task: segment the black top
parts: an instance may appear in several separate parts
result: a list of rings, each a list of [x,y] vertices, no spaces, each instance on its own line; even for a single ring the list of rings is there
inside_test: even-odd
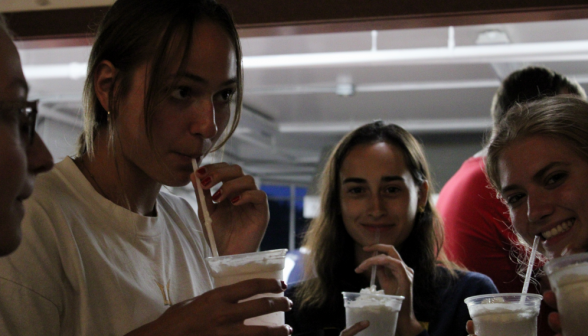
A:
[[[458,272],[458,278],[452,278],[444,267],[438,266],[439,275],[435,284],[435,291],[437,295],[437,309],[421,309],[415,304],[413,308],[416,318],[421,322],[428,323],[428,330],[423,331],[419,336],[429,335],[434,336],[452,336],[467,335],[465,328],[466,322],[471,319],[464,301],[465,298],[472,296],[491,293],[497,293],[497,289],[490,278],[482,274],[473,272]],[[336,303],[327,304],[322,307],[307,307],[303,310],[298,309],[295,294],[300,283],[295,283],[288,288],[285,295],[294,302],[293,310],[286,313],[286,321],[294,330],[294,335],[305,336],[325,336],[338,335],[345,327],[345,313],[342,294],[337,298]],[[358,292],[363,288],[369,287],[369,283],[362,275],[354,274],[344,281],[343,291]]]

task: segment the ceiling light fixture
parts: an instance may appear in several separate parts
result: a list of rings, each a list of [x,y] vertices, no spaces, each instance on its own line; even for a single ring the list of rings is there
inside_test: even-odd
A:
[[[297,68],[307,68],[329,66],[404,65],[437,64],[447,64],[515,62],[579,61],[588,60],[588,40],[575,41],[530,43],[484,45],[388,50],[293,54],[258,56],[247,56],[243,58],[243,65],[245,69]],[[27,65],[23,67],[27,79],[48,79],[63,78],[80,79],[86,76],[87,63],[69,63],[67,64]]]
[[[465,46],[387,50],[319,53],[254,56],[243,57],[244,69],[291,68],[304,67],[308,68],[326,66],[404,65],[435,64],[491,63],[500,62],[524,62],[567,61],[588,60],[588,40],[576,41],[506,44]]]

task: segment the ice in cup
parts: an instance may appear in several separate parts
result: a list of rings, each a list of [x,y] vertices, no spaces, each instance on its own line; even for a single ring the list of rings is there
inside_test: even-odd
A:
[[[347,292],[343,292],[345,311],[346,309],[346,327],[348,328],[360,321],[368,320],[370,324],[368,328],[358,333],[357,336],[389,336],[395,334],[398,316],[404,297],[400,296],[386,295],[382,293],[374,293],[367,289],[362,289],[359,293]]]
[[[588,307],[588,253],[582,253],[554,259],[544,265],[544,269],[548,276],[552,288],[556,295],[558,308],[563,334],[563,336],[571,336],[586,335],[588,332],[588,321],[587,317]]]
[[[257,278],[269,278],[283,280],[283,271],[287,249],[274,250],[241,254],[206,258],[207,265],[210,273],[214,280],[215,288],[229,285],[246,280]],[[285,324],[284,312],[273,313],[248,319],[243,322],[247,325],[255,325],[276,326]],[[254,296],[245,300],[250,300],[262,297],[280,297],[284,294],[265,293]]]
[[[505,293],[498,294],[488,294],[469,297],[464,300],[468,307],[469,312],[475,327],[475,334],[478,336],[537,336],[537,317],[539,313],[542,296],[537,294]]]

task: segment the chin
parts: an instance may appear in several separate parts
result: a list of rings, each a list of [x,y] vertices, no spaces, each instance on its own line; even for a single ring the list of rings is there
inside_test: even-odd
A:
[[[7,230],[0,230],[2,231],[0,239],[0,257],[5,256],[13,252],[17,249],[21,242],[21,235],[20,226],[19,224],[17,230],[9,230],[12,232],[4,232]]]
[[[181,179],[170,179],[166,181],[162,182],[162,184],[163,184],[170,187],[183,187],[187,185],[191,182],[189,176],[187,178]]]

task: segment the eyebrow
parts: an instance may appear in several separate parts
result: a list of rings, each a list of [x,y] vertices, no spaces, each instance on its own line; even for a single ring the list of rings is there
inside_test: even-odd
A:
[[[536,182],[541,180],[542,176],[544,176],[546,172],[555,167],[560,165],[565,166],[569,166],[569,164],[562,162],[556,161],[558,162],[553,162],[547,165],[538,171],[533,175],[532,180]],[[516,185],[510,185],[503,188],[502,187],[501,194],[502,194],[506,193],[510,191],[518,188],[518,186]]]
[[[366,180],[362,178],[358,178],[350,177],[351,178],[347,178],[342,181],[342,184],[349,183],[364,183],[368,182]],[[403,180],[405,179],[400,176],[383,176],[381,179],[382,182],[401,181],[405,181]]]
[[[181,73],[177,73],[174,77],[179,78],[186,78],[194,82],[201,84],[208,84],[208,81],[202,77],[191,73],[189,72],[179,72]],[[228,80],[222,83],[221,82],[221,86],[228,86],[233,85],[237,83],[237,79],[236,77]]]

